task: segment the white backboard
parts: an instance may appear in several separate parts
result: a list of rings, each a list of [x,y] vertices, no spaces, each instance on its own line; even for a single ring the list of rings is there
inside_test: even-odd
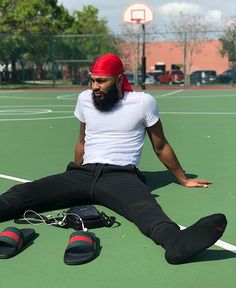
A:
[[[129,5],[125,10],[123,14],[123,21],[124,23],[135,24],[139,23],[142,24],[148,23],[153,21],[154,17],[154,13],[152,8],[148,5],[147,4],[142,2],[143,3],[134,3]]]

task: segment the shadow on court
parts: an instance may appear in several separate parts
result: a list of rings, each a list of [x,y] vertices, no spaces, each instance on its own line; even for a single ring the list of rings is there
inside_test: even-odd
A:
[[[174,183],[180,185],[179,183],[173,175],[167,170],[163,171],[157,171],[153,172],[147,171],[142,171],[142,173],[145,177],[146,179],[146,183],[150,189],[152,191],[166,186]],[[192,178],[193,179],[198,177],[198,175],[192,174],[186,174],[188,178]],[[158,197],[158,195],[155,196]]]
[[[222,250],[216,250],[208,249],[196,255],[195,256],[188,260],[188,263],[202,262],[211,261],[223,260],[232,258],[236,258],[236,254],[230,251]]]

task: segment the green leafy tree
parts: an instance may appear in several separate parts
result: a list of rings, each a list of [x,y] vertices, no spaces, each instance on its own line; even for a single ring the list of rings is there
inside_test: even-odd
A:
[[[233,62],[232,63],[232,66],[236,66],[234,65],[236,62],[236,17],[231,17],[225,21],[223,34],[220,40],[222,44],[222,48],[221,48],[220,52],[222,56],[228,55],[229,61]]]
[[[108,52],[113,53],[118,53],[118,40],[109,29],[107,24],[107,20],[103,18],[99,18],[99,10],[95,7],[91,5],[82,7],[84,8],[80,11],[75,11],[73,14],[74,19],[73,23],[70,28],[65,30],[63,35],[61,39],[57,39],[58,42],[61,41],[61,44],[57,46],[58,48],[56,58],[69,59],[67,66],[69,67],[72,78],[76,78],[80,71],[84,71],[84,68],[88,68],[93,60],[100,55]]]
[[[0,21],[1,33],[5,33],[28,34],[58,34],[58,32],[62,32],[71,25],[73,21],[73,17],[70,16],[69,13],[62,5],[58,6],[57,4],[57,0],[30,0],[32,1],[24,0],[2,0],[0,3],[0,14],[1,16]]]
[[[79,54],[77,54],[78,50],[73,47],[73,51],[70,52],[80,56],[81,59],[85,59],[88,57],[92,58],[96,57],[101,54],[108,52],[117,52],[117,41],[115,37],[108,28],[107,24],[107,20],[103,18],[100,19],[98,15],[100,11],[95,7],[91,5],[85,6],[82,11],[75,11],[73,15],[74,19],[73,25],[69,29],[65,30],[66,34],[80,35],[82,36],[77,38],[80,44]]]
[[[69,15],[69,12],[62,6],[57,6],[57,0],[1,0],[0,5],[0,30],[1,36],[0,40],[1,50],[0,61],[7,65],[11,64],[12,74],[12,78],[13,82],[18,80],[16,69],[17,64],[23,67],[26,60],[33,62],[38,68],[49,56],[44,42],[40,41],[32,46],[33,43],[30,40],[31,35],[35,35],[56,34],[61,33],[73,24],[73,17]],[[10,39],[8,35],[12,35]]]
[[[108,52],[117,52],[117,40],[108,28],[106,19],[98,17],[99,10],[91,5],[84,7],[82,11],[76,11],[71,15],[62,5],[58,5],[56,0],[0,0],[0,46],[1,50],[0,57],[0,63],[7,67],[11,66],[12,74],[12,80],[16,82],[19,78],[17,70],[23,71],[26,66],[37,72],[35,77],[39,78],[44,77],[43,72],[43,67],[52,65],[54,71],[59,65],[63,65],[63,61],[67,59],[73,62],[73,59],[78,60],[84,60],[86,65],[99,55]]]

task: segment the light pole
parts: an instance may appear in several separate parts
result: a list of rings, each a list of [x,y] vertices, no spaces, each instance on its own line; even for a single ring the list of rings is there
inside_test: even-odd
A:
[[[145,46],[145,24],[142,24],[142,61],[141,78],[141,87],[144,91],[146,88],[145,84],[146,76],[146,63]]]

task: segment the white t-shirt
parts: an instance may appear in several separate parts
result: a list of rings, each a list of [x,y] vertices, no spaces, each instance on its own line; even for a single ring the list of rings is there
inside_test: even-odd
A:
[[[142,148],[146,132],[145,127],[149,127],[155,124],[159,119],[159,111],[157,103],[153,96],[149,94],[141,92],[125,92],[124,98],[117,103],[111,111],[106,112],[102,112],[96,109],[93,103],[92,94],[92,90],[86,90],[79,95],[74,114],[80,121],[85,123],[86,125],[85,135],[84,158],[83,164],[92,163],[101,163],[125,166],[124,165],[132,164],[137,166],[140,160]]]

